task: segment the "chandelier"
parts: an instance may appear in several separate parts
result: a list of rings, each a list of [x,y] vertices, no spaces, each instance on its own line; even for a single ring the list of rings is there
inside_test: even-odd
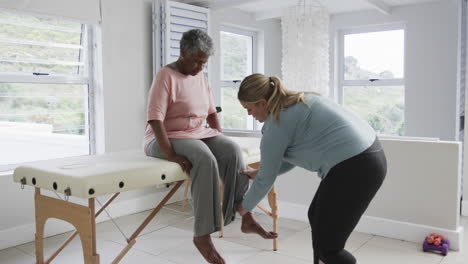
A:
[[[311,91],[320,93],[324,95],[328,95],[329,85],[329,12],[317,1],[312,1],[300,0],[296,6],[289,8],[284,12],[281,23],[282,27],[282,38],[283,49],[282,54],[282,77],[288,89],[302,91]]]

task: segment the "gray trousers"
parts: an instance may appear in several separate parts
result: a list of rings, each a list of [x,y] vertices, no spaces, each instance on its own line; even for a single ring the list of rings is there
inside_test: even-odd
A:
[[[195,222],[194,225],[194,236],[200,236],[213,233],[220,230],[222,225],[221,216],[220,190],[219,177],[224,185],[224,189],[223,206],[222,210],[224,217],[224,225],[231,223],[235,218],[235,209],[234,205],[241,202],[248,188],[249,181],[248,177],[239,173],[240,169],[245,169],[245,165],[243,160],[241,151],[238,145],[230,139],[222,135],[204,139],[169,139],[176,154],[185,156],[191,162],[193,167],[190,172],[190,177],[192,181],[191,190]],[[153,140],[148,147],[148,156],[166,159],[166,155],[161,151],[156,140]]]

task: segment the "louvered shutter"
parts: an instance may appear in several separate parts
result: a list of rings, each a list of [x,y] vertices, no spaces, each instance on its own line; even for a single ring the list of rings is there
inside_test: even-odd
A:
[[[209,9],[182,3],[165,0],[154,0],[153,5],[153,64],[155,71],[153,72],[157,73],[161,67],[177,60],[180,53],[180,47],[179,42],[183,33],[191,29],[201,29],[208,33],[209,15]],[[208,72],[207,67],[203,70],[206,74]]]

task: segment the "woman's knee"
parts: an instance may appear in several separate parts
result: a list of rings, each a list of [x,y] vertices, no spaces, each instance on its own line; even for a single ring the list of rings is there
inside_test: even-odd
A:
[[[214,155],[210,154],[203,153],[196,156],[191,159],[189,159],[192,164],[192,168],[190,173],[190,177],[192,180],[192,192],[194,186],[199,186],[198,183],[201,183],[206,186],[212,183],[216,183],[219,176],[218,171],[218,165]]]
[[[172,139],[171,142],[175,151],[177,154],[185,156],[192,164],[194,166],[199,163],[204,164],[208,164],[216,161],[215,157],[209,148],[200,140],[175,139]]]
[[[240,148],[238,144],[228,137],[222,136],[217,139],[219,139],[218,144],[220,144],[225,151],[223,152],[235,152],[240,151]]]
[[[204,152],[200,152],[195,155],[192,155],[189,159],[192,163],[193,166],[198,165],[196,166],[203,167],[217,167],[217,161],[215,156],[210,152],[202,151]]]
[[[223,157],[229,159],[234,160],[234,159],[238,160],[242,159],[242,152],[240,147],[239,146],[239,145],[232,141],[228,141],[226,145],[225,146],[225,150],[223,153]]]

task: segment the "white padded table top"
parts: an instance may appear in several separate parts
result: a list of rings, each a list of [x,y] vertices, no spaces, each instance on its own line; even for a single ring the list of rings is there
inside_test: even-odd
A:
[[[187,179],[187,175],[183,172],[178,164],[161,159],[146,156],[142,151],[123,151],[105,154],[74,157],[34,162],[25,164],[15,169],[13,177],[15,182],[21,183],[23,177],[26,181],[26,185],[45,189],[64,194],[66,189],[70,190],[70,196],[86,199],[98,196],[169,183]],[[260,161],[259,151],[248,149],[243,149],[243,157],[246,163],[249,164]]]

